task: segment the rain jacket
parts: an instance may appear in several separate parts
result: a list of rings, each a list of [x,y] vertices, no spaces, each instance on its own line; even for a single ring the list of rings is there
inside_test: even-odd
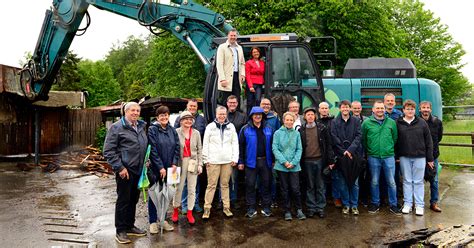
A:
[[[302,145],[301,138],[299,132],[292,128],[289,129],[283,126],[275,132],[273,139],[272,150],[275,157],[275,164],[274,169],[279,171],[286,172],[297,172],[301,170],[300,163],[301,158],[302,154]],[[291,163],[294,167],[288,170],[284,165],[285,161]]]
[[[272,111],[271,111],[266,114],[266,119],[265,121],[266,125],[272,128],[274,132],[280,128],[282,126],[280,121],[277,115]]]
[[[151,151],[150,156],[151,166],[150,166],[155,176],[160,175],[159,171],[164,168],[171,167],[172,164],[177,165],[180,157],[180,143],[178,135],[175,129],[168,123],[165,129],[161,127],[161,126],[158,122],[154,122],[149,128],[148,139],[151,146]]]
[[[216,61],[216,67],[218,75],[218,90],[223,91],[231,92],[232,90],[233,79],[234,71],[234,63],[233,52],[231,47],[228,41],[220,45],[217,50]],[[241,46],[237,44],[236,45],[238,56],[238,67],[239,76],[245,77],[245,65],[244,54]],[[227,79],[228,84],[224,87],[220,82]],[[240,85],[242,83],[241,78],[239,78]]]
[[[109,129],[104,144],[104,149],[103,154],[107,161],[112,167],[115,172],[119,172],[125,168],[131,173],[136,175],[140,175],[144,161],[147,145],[147,138],[145,130],[146,122],[138,120],[136,132],[129,123],[123,116],[119,121],[115,122]]]
[[[237,133],[233,124],[227,120],[221,125],[217,120],[207,125],[204,135],[203,146],[203,160],[204,164],[210,163],[211,164],[225,164],[233,162],[237,163],[239,158],[239,149],[238,138]]]
[[[363,122],[362,127],[362,138],[364,147],[366,152],[368,156],[379,158],[387,158],[395,155],[394,147],[397,141],[398,135],[397,126],[394,120],[390,119],[392,118],[385,117],[381,125],[378,121],[377,121],[373,115],[372,115]]]
[[[256,168],[257,158],[257,129],[254,125],[250,117],[248,123],[242,129],[239,136],[239,164],[244,164],[250,168]],[[263,133],[265,138],[264,141],[266,156],[267,167],[271,168],[273,160],[272,147],[272,142],[273,130],[271,127],[265,126],[265,123],[263,121],[261,128],[263,128]]]

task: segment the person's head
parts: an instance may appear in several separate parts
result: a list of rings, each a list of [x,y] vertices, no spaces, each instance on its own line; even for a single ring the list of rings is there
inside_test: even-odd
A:
[[[432,106],[431,102],[427,101],[421,101],[419,105],[419,110],[422,116],[425,117],[429,117],[431,115],[432,111]]]
[[[316,118],[316,109],[313,107],[306,107],[304,111],[304,118],[308,124],[315,122]]]
[[[223,106],[218,106],[216,109],[216,119],[219,123],[223,124],[225,121],[227,117],[227,109]]]
[[[228,32],[227,36],[228,42],[233,45],[234,44],[236,43],[237,37],[237,30],[234,28],[233,28]]]
[[[413,100],[407,99],[403,104],[403,110],[404,116],[408,119],[414,118],[416,111],[416,104]]]
[[[283,118],[284,126],[287,128],[293,128],[293,125],[296,119],[296,115],[292,112],[288,111],[283,114]]]
[[[192,99],[188,100],[188,101],[186,110],[190,112],[192,115],[196,115],[198,108],[198,103],[196,99]]]
[[[329,115],[329,104],[326,102],[322,102],[319,104],[319,108],[318,110],[321,117],[328,117]]]
[[[186,128],[191,128],[194,122],[194,116],[190,113],[192,112],[187,111],[183,111],[180,115],[180,126]]]
[[[362,110],[362,106],[360,102],[358,101],[353,101],[351,105],[351,110],[353,115],[359,117],[361,114]]]
[[[264,110],[260,107],[256,106],[253,106],[249,114],[249,118],[253,120],[252,121],[255,126],[260,126],[261,123],[263,119]]]
[[[255,59],[256,60],[260,59],[261,53],[260,54],[260,49],[257,47],[252,47],[251,52],[250,51],[251,58]]]
[[[271,101],[267,98],[262,98],[260,103],[260,107],[264,110],[265,114],[268,114],[270,112],[271,108]]]
[[[288,106],[288,111],[294,113],[292,114],[298,115],[300,106],[299,102],[295,100],[294,100],[290,102]]]
[[[125,117],[128,121],[135,123],[138,119],[140,115],[141,108],[139,104],[135,102],[129,102],[124,105],[124,109]]]
[[[351,103],[347,100],[342,100],[339,104],[339,108],[341,115],[345,117],[349,116],[351,107]]]
[[[170,111],[168,107],[164,105],[160,105],[155,111],[155,115],[160,125],[165,126],[168,124],[169,120]]]
[[[236,96],[234,95],[230,95],[227,99],[227,103],[226,101],[227,107],[229,112],[235,112],[237,110],[238,104],[238,100]]]
[[[395,106],[396,102],[395,101],[395,95],[391,93],[388,93],[384,95],[384,104],[388,112],[391,112]]]
[[[373,106],[372,111],[374,114],[375,118],[379,119],[383,119],[385,115],[385,107],[384,102],[380,101],[382,100],[378,100],[376,101],[375,101]]]

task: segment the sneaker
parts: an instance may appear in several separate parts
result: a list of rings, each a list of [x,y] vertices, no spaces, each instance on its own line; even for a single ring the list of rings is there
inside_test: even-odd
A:
[[[300,220],[305,220],[306,218],[306,217],[301,209],[298,209],[297,212],[297,218]]]
[[[339,199],[335,199],[334,202],[335,207],[337,208],[341,208],[342,206],[342,201]]]
[[[292,217],[291,212],[285,212],[284,217],[285,220],[287,221],[291,221],[292,219]]]
[[[126,244],[131,243],[131,241],[126,233],[127,232],[119,232],[121,233],[117,233],[115,239],[118,243],[122,244]]]
[[[418,216],[423,216],[424,214],[424,208],[422,207],[416,206],[415,209],[415,214]]]
[[[320,211],[318,211],[317,214],[319,218],[325,218],[326,216],[325,212],[322,210]]]
[[[174,229],[175,228],[171,225],[165,220],[162,225],[160,222],[160,227],[164,228],[163,229],[163,230],[168,231],[173,231]]]
[[[349,206],[344,206],[342,210],[342,213],[346,215],[348,215],[350,210]]]
[[[126,234],[130,236],[138,236],[136,237],[146,236],[146,231],[145,231],[134,226],[134,227],[127,231]]]
[[[230,210],[229,208],[224,208],[224,210],[223,211],[226,217],[232,217],[233,215],[233,214]]]
[[[442,210],[437,203],[434,203],[430,205],[430,209],[435,212],[442,212]]]
[[[271,204],[271,208],[278,208],[278,204],[275,202]]]
[[[359,215],[359,211],[357,207],[352,207],[351,210],[352,214],[355,215]]]
[[[315,210],[308,210],[307,217],[311,218],[314,217],[314,216],[316,212]]]
[[[204,212],[202,218],[204,220],[208,220],[210,217],[210,209],[206,209],[208,208],[204,209]]]
[[[203,211],[203,209],[198,205],[200,204],[195,204],[194,208],[192,209],[197,213],[202,213]]]
[[[261,214],[266,217],[270,217],[272,214],[271,210],[268,208],[261,210]]]
[[[150,234],[157,234],[159,232],[158,225],[157,223],[151,223],[149,229]]]
[[[246,217],[251,218],[255,217],[257,215],[257,211],[253,209],[249,209],[246,214]]]
[[[179,218],[179,210],[178,208],[174,208],[172,216],[172,219],[173,223],[177,223]]]
[[[370,205],[368,209],[368,211],[370,214],[374,214],[378,212],[379,212],[380,209],[379,206],[374,205]]]
[[[408,205],[404,205],[402,209],[402,213],[405,214],[409,214],[411,212],[412,208],[412,207]]]
[[[402,213],[399,207],[397,206],[391,206],[390,208],[390,212],[395,215],[402,215]]]

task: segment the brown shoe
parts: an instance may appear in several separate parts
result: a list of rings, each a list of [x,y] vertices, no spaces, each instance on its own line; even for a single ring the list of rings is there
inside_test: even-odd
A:
[[[442,210],[437,203],[434,203],[430,205],[430,209],[435,212],[442,212]]]
[[[342,208],[342,203],[341,199],[335,199],[334,202],[335,207],[338,208]]]

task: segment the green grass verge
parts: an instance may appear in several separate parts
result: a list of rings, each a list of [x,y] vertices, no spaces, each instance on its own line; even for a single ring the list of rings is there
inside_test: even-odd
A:
[[[454,147],[440,146],[440,155],[439,160],[444,162],[453,163],[470,164],[474,164],[474,159],[471,148],[459,147]],[[443,122],[444,132],[474,132],[474,120],[453,120],[455,121]],[[443,136],[442,143],[450,143],[471,144],[471,137],[463,136],[464,137],[447,136]]]

